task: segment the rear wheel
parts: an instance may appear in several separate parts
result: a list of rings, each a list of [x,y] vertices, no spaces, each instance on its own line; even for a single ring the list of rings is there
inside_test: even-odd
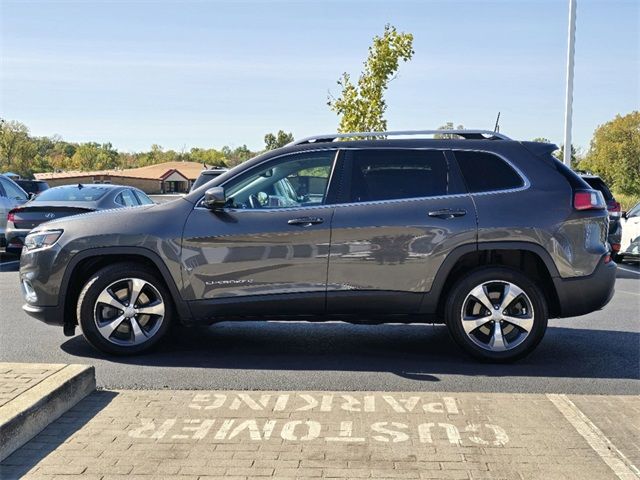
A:
[[[140,353],[148,350],[158,343],[168,330],[173,316],[173,306],[171,297],[162,280],[151,270],[140,265],[117,264],[102,269],[92,276],[81,291],[78,301],[77,310],[78,322],[87,341],[98,349],[107,353],[123,355]]]
[[[475,270],[461,279],[454,286],[446,303],[446,320],[449,331],[457,344],[474,357],[484,360],[499,362],[513,361],[530,353],[542,339],[546,330],[548,315],[546,300],[539,288],[520,271],[499,267],[489,267]]]

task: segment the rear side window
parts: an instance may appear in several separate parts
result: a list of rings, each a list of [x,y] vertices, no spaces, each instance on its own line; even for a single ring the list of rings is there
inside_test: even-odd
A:
[[[360,150],[352,152],[352,161],[350,189],[350,202],[360,202],[399,199],[447,195],[447,180],[448,174],[447,165],[444,155],[441,151],[409,150]]]
[[[136,206],[139,204],[137,199],[134,196],[132,191],[127,189],[128,190],[124,190],[119,194],[118,194],[115,200],[118,204],[129,207],[132,206]]]
[[[475,193],[504,190],[515,188],[523,186],[523,180],[512,167],[503,160],[495,155],[486,152],[466,151],[455,151],[455,156],[463,175],[470,193]]]

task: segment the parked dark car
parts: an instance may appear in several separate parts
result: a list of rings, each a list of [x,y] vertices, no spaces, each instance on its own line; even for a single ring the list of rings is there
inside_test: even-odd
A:
[[[93,211],[152,204],[153,202],[145,193],[133,187],[104,184],[80,184],[49,188],[27,203],[9,211],[7,217],[6,237],[7,241],[6,251],[12,253],[21,253],[25,238],[31,229],[47,221]]]
[[[191,187],[190,191],[193,191],[197,189],[201,186],[220,175],[228,171],[228,169],[223,167],[213,167],[215,168],[206,169],[202,171]]]
[[[621,204],[616,200],[608,187],[601,177],[590,173],[579,172],[582,179],[594,189],[602,193],[606,203],[609,214],[609,229],[608,238],[615,261],[619,260],[619,253],[621,249],[622,232],[621,215]]]
[[[65,334],[73,335],[78,321],[87,340],[98,349],[113,354],[133,354],[148,350],[164,337],[172,323],[205,324],[226,320],[267,319],[339,320],[367,324],[389,322],[445,322],[454,340],[467,352],[483,360],[510,361],[530,353],[543,338],[548,318],[579,316],[604,307],[613,294],[616,271],[606,238],[608,216],[603,196],[551,155],[556,145],[513,141],[498,133],[468,130],[445,131],[456,139],[421,139],[443,131],[398,132],[370,133],[334,134],[308,138],[263,154],[236,167],[174,202],[116,211],[99,212],[53,221],[35,228],[27,237],[19,269],[27,313],[45,322],[63,326]],[[313,195],[299,187],[311,184],[300,177],[323,178],[322,196]],[[393,139],[400,134],[414,138]]]
[[[50,188],[46,181],[38,180],[16,180],[16,183],[24,190],[29,194],[34,196]]]

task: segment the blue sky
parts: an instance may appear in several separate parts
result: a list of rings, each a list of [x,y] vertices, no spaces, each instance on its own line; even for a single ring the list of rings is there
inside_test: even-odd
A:
[[[173,149],[246,145],[261,149],[265,133],[283,128],[298,137],[335,131],[338,117],[326,107],[327,92],[338,93],[335,82],[344,70],[358,76],[373,35],[381,33],[386,22],[414,35],[415,58],[402,66],[387,92],[389,129],[435,128],[449,120],[473,128],[491,129],[500,110],[502,132],[523,140],[543,135],[560,144],[563,132],[564,90],[568,0],[508,1],[137,1],[1,1],[0,116],[27,124],[34,135],[59,135],[70,141],[110,141],[121,151],[145,150],[155,143]],[[636,0],[578,0],[573,143],[586,149],[594,129],[617,114],[640,108],[640,3]]]

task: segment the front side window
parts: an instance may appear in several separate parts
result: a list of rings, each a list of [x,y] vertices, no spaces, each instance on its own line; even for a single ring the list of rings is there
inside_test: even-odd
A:
[[[523,185],[523,180],[514,169],[503,160],[497,156],[486,152],[468,151],[455,151],[455,156],[464,178],[470,193],[475,193],[505,190],[522,187]]]
[[[640,203],[636,205],[627,213],[627,216],[628,218],[640,216]]]
[[[420,150],[378,149],[380,150],[358,150],[352,152],[350,191],[350,201],[356,203],[361,202],[439,196],[447,194],[448,174],[447,164],[443,152],[439,151]]]
[[[292,208],[319,205],[325,203],[329,177],[336,153],[335,151],[324,151],[299,154],[287,156],[251,170],[247,175],[243,175],[237,182],[233,180],[225,187],[227,200],[229,208],[253,209],[266,208]]]

